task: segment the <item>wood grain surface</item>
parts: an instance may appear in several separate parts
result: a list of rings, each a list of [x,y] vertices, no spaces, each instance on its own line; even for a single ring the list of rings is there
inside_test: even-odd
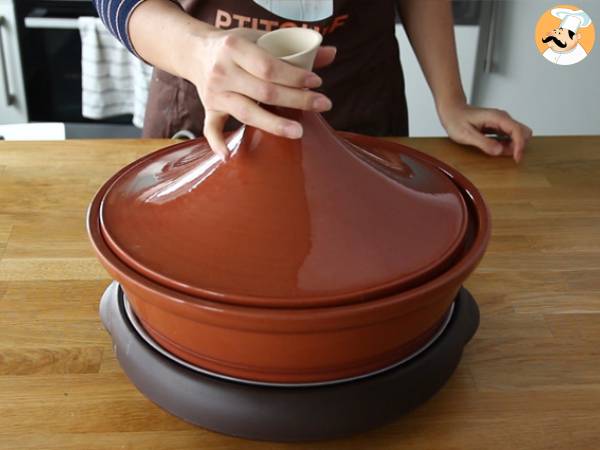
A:
[[[97,311],[100,295],[110,280],[94,256],[87,239],[84,218],[87,205],[100,184],[123,165],[170,141],[89,141],[0,143],[0,449],[112,450],[119,449],[421,449],[512,450],[560,449],[593,450],[600,449],[600,137],[534,137],[520,167],[507,158],[493,159],[441,139],[405,139],[399,140],[444,160],[463,172],[480,188],[490,205],[493,217],[493,239],[483,262],[466,284],[479,302],[482,316],[480,328],[452,379],[435,398],[395,423],[351,439],[305,444],[277,444],[243,441],[195,428],[161,410],[137,392],[121,371],[111,349],[111,341],[101,325]]]

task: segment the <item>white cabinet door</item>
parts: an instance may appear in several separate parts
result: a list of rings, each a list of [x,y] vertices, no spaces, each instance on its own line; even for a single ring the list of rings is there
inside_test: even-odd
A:
[[[27,113],[22,74],[22,70],[18,44],[17,30],[13,2],[8,0],[0,0],[0,124],[27,122]]]

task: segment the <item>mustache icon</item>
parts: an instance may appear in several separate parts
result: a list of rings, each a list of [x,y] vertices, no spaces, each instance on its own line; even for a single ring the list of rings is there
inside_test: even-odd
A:
[[[557,38],[554,36],[548,36],[544,38],[542,38],[542,42],[545,43],[549,43],[547,42],[553,41],[557,46],[561,48],[565,48],[567,45],[566,43],[562,42]]]

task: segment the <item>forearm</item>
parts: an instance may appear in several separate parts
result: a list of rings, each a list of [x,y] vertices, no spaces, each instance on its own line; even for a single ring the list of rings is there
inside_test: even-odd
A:
[[[201,43],[203,37],[217,29],[190,16],[177,5],[169,0],[144,0],[133,12],[129,21],[129,34],[133,48],[138,55],[151,64],[174,75],[188,79],[192,78],[192,74],[187,72],[196,65],[190,63],[195,53],[193,50],[195,46]]]
[[[465,97],[460,78],[456,52],[451,2],[444,0],[398,0],[398,7],[402,22],[434,97],[438,110],[450,105],[465,103]]]

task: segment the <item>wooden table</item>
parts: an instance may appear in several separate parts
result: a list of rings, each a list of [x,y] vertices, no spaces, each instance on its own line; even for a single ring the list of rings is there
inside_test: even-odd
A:
[[[101,183],[123,165],[169,141],[75,141],[48,143],[0,143],[0,449],[112,450],[119,449],[290,449],[471,449],[475,450],[600,449],[600,137],[534,138],[520,167],[508,159],[493,159],[441,139],[408,139],[402,141],[451,163],[478,185],[491,205],[494,229],[492,241],[484,260],[467,285],[478,301],[483,315],[480,328],[452,379],[435,398],[394,424],[351,439],[321,443],[281,445],[243,441],[195,428],[160,410],[138,393],[121,371],[111,349],[111,341],[101,325],[97,310],[99,298],[110,279],[96,260],[87,239],[84,221],[86,206]]]

